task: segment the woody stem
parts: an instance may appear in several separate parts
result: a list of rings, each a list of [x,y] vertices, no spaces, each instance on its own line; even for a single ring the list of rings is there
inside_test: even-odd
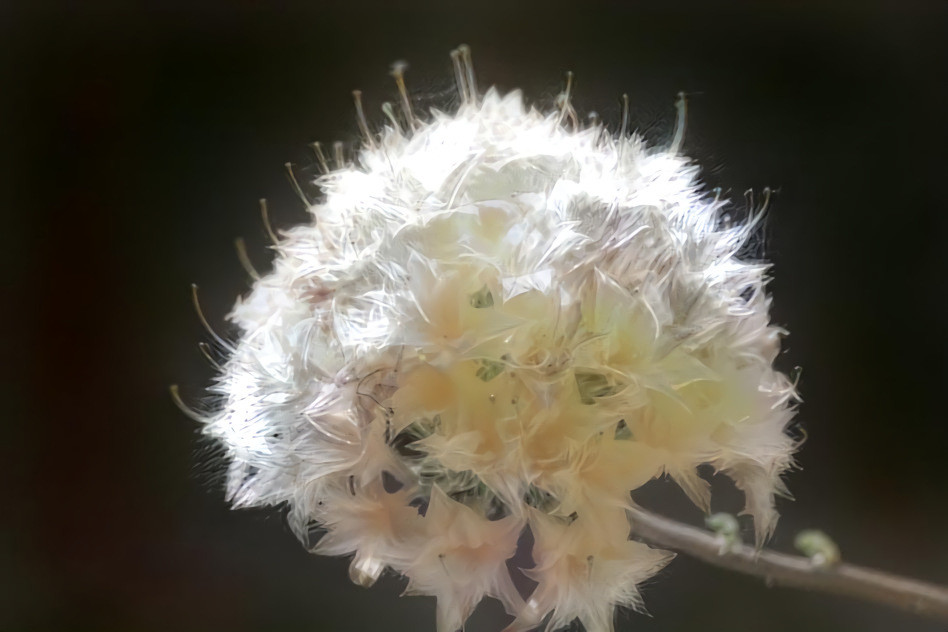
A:
[[[649,544],[674,550],[720,567],[764,578],[767,583],[843,595],[881,604],[943,622],[948,622],[948,587],[924,582],[842,562],[826,567],[815,566],[807,557],[789,555],[738,544],[723,552],[719,539],[709,532],[655,514],[635,506],[629,512],[633,535]]]

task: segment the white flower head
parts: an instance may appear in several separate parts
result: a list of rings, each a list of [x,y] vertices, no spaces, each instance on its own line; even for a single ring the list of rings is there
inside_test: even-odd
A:
[[[707,511],[711,491],[696,469],[704,463],[731,477],[745,494],[760,541],[775,527],[773,500],[796,444],[784,433],[792,415],[793,384],[773,367],[781,331],[769,324],[764,265],[738,258],[754,227],[728,221],[724,201],[707,195],[697,179],[697,167],[679,153],[681,122],[671,147],[648,147],[640,137],[579,123],[566,92],[550,114],[526,106],[520,93],[478,92],[466,46],[454,53],[461,104],[453,115],[433,110],[424,120],[413,113],[399,67],[395,72],[403,101],[400,113],[386,107],[389,123],[373,136],[357,106],[365,141],[352,163],[341,163],[317,180],[325,198],[309,207],[313,222],[284,232],[274,267],[231,312],[242,334],[213,389],[223,399],[222,410],[205,420],[205,433],[222,441],[230,456],[228,495],[236,506],[289,505],[291,523],[302,536],[314,525],[327,531],[315,552],[353,556],[352,579],[369,586],[388,568],[409,578],[408,592],[438,597],[438,632],[456,631],[484,596],[497,597],[515,618],[511,629],[566,626],[577,617],[590,632],[611,631],[614,606],[641,606],[637,586],[667,563],[671,555],[629,540],[630,491],[667,474]],[[506,566],[527,528],[534,534],[535,592],[521,598]]]

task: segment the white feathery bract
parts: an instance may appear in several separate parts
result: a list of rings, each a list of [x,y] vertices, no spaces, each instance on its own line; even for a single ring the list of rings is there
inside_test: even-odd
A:
[[[705,463],[732,477],[745,496],[760,542],[776,524],[773,500],[796,444],[784,433],[792,415],[793,385],[773,367],[781,331],[769,324],[764,265],[737,258],[754,227],[729,223],[723,212],[726,202],[708,196],[696,178],[698,168],[673,148],[649,148],[639,136],[611,135],[600,125],[578,126],[567,97],[549,115],[525,106],[520,92],[478,94],[466,50],[456,57],[462,103],[454,115],[436,111],[422,121],[407,109],[361,147],[354,163],[329,172],[317,180],[325,199],[309,208],[313,221],[284,232],[272,272],[257,281],[229,316],[242,333],[213,390],[222,397],[222,409],[206,420],[205,432],[223,442],[230,459],[228,496],[237,507],[288,504],[291,524],[303,537],[314,524],[327,530],[315,552],[352,556],[352,580],[370,586],[387,567],[409,578],[408,592],[438,597],[438,632],[456,631],[484,596],[498,597],[515,619],[510,629],[560,628],[578,617],[589,632],[611,631],[614,606],[641,606],[636,586],[663,567],[671,555],[629,540],[629,492],[661,475],[671,476],[702,509],[709,509],[709,487],[695,469]],[[514,587],[506,564],[526,528],[534,533],[535,591],[524,600]]]

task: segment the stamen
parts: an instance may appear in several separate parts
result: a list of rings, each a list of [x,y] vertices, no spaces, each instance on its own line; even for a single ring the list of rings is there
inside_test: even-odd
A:
[[[758,213],[762,215],[765,214],[769,206],[771,200],[772,192],[771,187],[765,187],[763,190],[764,201]]]
[[[601,142],[603,133],[603,129],[600,116],[596,111],[592,111],[587,115],[588,123],[587,129],[598,129],[598,132],[595,137],[594,144],[598,146]]]
[[[627,93],[621,95],[622,108],[622,112],[620,132],[618,139],[618,155],[620,162],[624,155],[629,123],[629,97]]]
[[[404,72],[407,68],[407,63],[403,61],[397,61],[392,66],[391,74],[395,79],[399,93],[401,97],[401,104],[403,109],[403,113],[411,130],[416,130],[416,125],[413,114],[410,100],[404,79]]]
[[[200,322],[209,334],[223,347],[232,352],[235,350],[232,344],[226,341],[216,333],[207,320],[201,308],[198,296],[198,285],[191,283],[192,297],[192,302]]]
[[[559,117],[557,121],[557,126],[561,125],[566,117],[569,116],[574,123],[574,129],[576,125],[576,116],[571,104],[571,95],[573,79],[574,75],[571,71],[567,71],[566,76],[566,86],[564,91],[560,96],[558,100],[561,100],[561,109]]]
[[[293,169],[292,163],[288,162],[284,164],[290,179],[292,187],[300,199],[307,208],[311,207],[311,203],[305,195],[296,178]]]
[[[381,107],[382,111],[392,124],[395,130],[400,134],[402,133],[401,125],[398,121],[393,108],[392,104],[389,102],[384,102]]]
[[[180,395],[178,385],[174,384],[169,387],[170,394],[176,406],[187,416],[200,423],[205,423],[209,420],[186,405]]]
[[[458,48],[467,80],[467,85],[471,104],[476,105],[478,93],[472,60],[470,47],[465,44],[461,44]]]
[[[366,392],[362,392],[362,388],[366,381],[373,376],[384,370],[381,368],[373,371],[362,378],[356,388],[356,394],[359,396],[367,397],[373,401],[378,407],[387,412],[389,409],[382,404],[373,394]]]
[[[324,152],[322,150],[321,143],[317,142],[314,142],[309,145],[313,150],[316,156],[318,162],[323,173],[326,174],[330,171]]]
[[[235,246],[240,264],[253,279],[259,281],[261,277],[251,262],[247,251],[246,244],[243,238],[239,237],[235,239]]]
[[[259,201],[262,220],[266,231],[274,246],[279,245],[279,240],[273,229],[269,219],[266,199],[261,198]]]
[[[224,371],[222,365],[217,362],[214,358],[211,352],[210,347],[207,343],[202,341],[198,343],[198,348],[209,364],[220,372]]]
[[[361,90],[354,90],[353,93],[358,124],[361,132],[364,138],[365,143],[370,147],[374,149],[376,146],[373,138],[370,132],[364,112],[361,98],[362,94]]]
[[[677,116],[676,125],[674,134],[669,151],[674,154],[679,154],[683,142],[686,124],[687,104],[684,92],[679,92],[676,102]]]
[[[754,208],[755,202],[753,189],[748,189],[745,193],[745,197],[748,209],[748,219],[743,226],[743,230],[748,234],[754,230],[764,217],[771,200],[772,192],[768,186],[763,189],[764,200],[762,206],[758,209]]]
[[[467,87],[466,80],[462,66],[460,50],[456,49],[449,52],[454,66],[456,83],[462,104],[466,104],[470,102],[470,96]]]
[[[334,159],[338,170],[345,168],[346,164],[343,143],[340,141],[336,141],[333,143],[334,155]]]

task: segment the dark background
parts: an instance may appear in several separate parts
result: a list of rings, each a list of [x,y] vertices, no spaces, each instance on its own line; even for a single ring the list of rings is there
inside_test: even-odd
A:
[[[256,266],[266,269],[268,257],[256,199],[266,196],[277,228],[305,221],[281,165],[310,165],[306,142],[357,138],[349,91],[361,87],[371,119],[380,120],[379,104],[394,97],[388,63],[403,58],[412,63],[407,79],[416,98],[449,107],[453,76],[447,51],[463,42],[471,44],[481,86],[522,87],[536,104],[549,105],[568,69],[577,74],[575,103],[581,112],[596,108],[615,128],[619,118],[618,94],[631,94],[634,123],[655,143],[668,142],[674,121],[673,96],[681,89],[691,94],[686,150],[703,165],[708,183],[725,187],[739,204],[746,188],[779,188],[767,226],[766,252],[773,263],[773,319],[790,330],[781,367],[802,366],[800,419],[809,437],[788,482],[798,500],[782,503],[775,548],[788,550],[796,530],[816,525],[835,537],[847,560],[948,584],[948,484],[946,219],[948,12],[924,2],[868,2],[851,5],[773,2],[759,6],[664,3],[662,11],[642,3],[470,2],[455,4],[312,2],[2,4],[0,15],[0,154],[4,287],[4,432],[0,487],[5,499],[0,574],[0,630],[434,630],[434,600],[397,597],[403,583],[391,576],[369,591],[348,583],[345,560],[309,556],[289,533],[278,511],[232,512],[223,503],[216,459],[168,396],[168,384],[180,382],[186,400],[199,401],[211,374],[195,347],[206,338],[189,304],[189,282],[199,283],[207,316],[224,331],[223,316],[248,281],[233,252],[233,238],[244,235]],[[619,629],[650,631],[945,630],[942,625],[840,598],[781,589],[681,558],[644,590],[651,616],[623,615]],[[657,485],[641,494],[650,506],[698,525],[702,518],[673,487]],[[498,630],[499,606],[480,607],[468,630]],[[730,489],[721,484],[715,509],[738,509]]]

